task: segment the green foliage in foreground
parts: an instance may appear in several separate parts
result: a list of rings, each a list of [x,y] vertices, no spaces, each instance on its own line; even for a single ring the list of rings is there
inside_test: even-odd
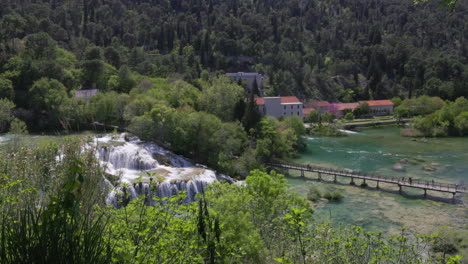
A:
[[[28,148],[17,146],[0,153],[0,244],[0,263],[11,263],[334,263],[459,263],[459,256],[451,257],[447,254],[458,253],[451,240],[444,244],[442,236],[408,236],[403,229],[401,235],[385,236],[380,233],[367,232],[359,227],[335,227],[328,223],[316,222],[306,201],[288,190],[285,177],[274,172],[268,173],[258,170],[252,171],[243,185],[216,183],[209,186],[195,203],[183,204],[184,195],[168,198],[152,198],[157,202],[155,206],[147,206],[147,197],[142,196],[132,201],[126,206],[118,209],[107,207],[102,203],[106,192],[102,171],[94,159],[92,150],[81,152],[77,142],[67,142],[61,145],[51,144]],[[434,254],[432,250],[442,251],[448,255]]]

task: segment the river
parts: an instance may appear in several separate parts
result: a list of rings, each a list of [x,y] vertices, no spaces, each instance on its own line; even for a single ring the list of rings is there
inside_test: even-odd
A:
[[[397,176],[416,179],[433,180],[440,182],[460,184],[468,184],[468,138],[443,138],[413,139],[400,136],[399,127],[384,127],[380,128],[364,129],[357,133],[350,134],[346,137],[321,137],[307,138],[307,150],[292,161],[300,163],[309,163],[325,167],[349,169],[373,173],[380,175]],[[442,224],[464,229],[468,229],[468,198],[460,194],[456,196],[456,204],[451,203],[452,194],[433,192],[428,192],[428,198],[424,199],[422,190],[407,188],[403,189],[404,195],[398,194],[398,186],[380,184],[382,191],[375,189],[375,183],[368,181],[369,187],[365,188],[358,186],[362,183],[356,180],[356,186],[349,185],[349,179],[339,179],[339,184],[297,179],[298,173],[292,173],[287,178],[291,186],[302,196],[306,196],[310,186],[314,185],[321,190],[340,190],[344,197],[340,202],[329,202],[323,199],[314,205],[316,218],[330,220],[337,224],[353,224],[362,226],[369,230],[381,230],[396,234],[404,224],[410,232],[429,233]],[[406,172],[398,172],[391,170],[394,164],[405,159],[411,162],[401,165],[406,168]],[[435,171],[423,171],[423,166],[432,167]],[[331,181],[333,176],[321,176],[326,180]],[[316,174],[311,173],[306,176],[317,178]]]

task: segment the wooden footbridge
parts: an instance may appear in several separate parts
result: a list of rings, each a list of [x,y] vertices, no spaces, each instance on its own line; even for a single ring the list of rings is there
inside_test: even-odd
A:
[[[290,170],[301,171],[301,177],[305,177],[305,172],[310,172],[317,173],[318,177],[318,180],[322,180],[322,174],[334,176],[333,182],[337,182],[337,177],[343,177],[350,178],[351,180],[350,184],[355,184],[353,179],[359,179],[363,181],[362,184],[367,184],[366,181],[371,181],[376,182],[376,188],[379,189],[379,183],[389,183],[398,185],[400,194],[402,191],[402,187],[410,187],[424,190],[424,197],[426,197],[428,191],[434,191],[450,193],[452,194],[454,198],[457,193],[468,194],[468,188],[463,185],[442,183],[431,181],[427,181],[416,179],[396,177],[381,176],[348,170],[340,170],[317,167],[309,164],[296,164],[274,163],[266,163],[267,166],[271,168],[280,168]]]

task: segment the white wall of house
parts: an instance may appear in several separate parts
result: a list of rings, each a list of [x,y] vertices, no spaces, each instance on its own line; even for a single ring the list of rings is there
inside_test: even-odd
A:
[[[277,118],[282,115],[281,106],[281,98],[279,97],[264,97],[265,107],[265,114],[268,115],[273,116]]]
[[[370,106],[372,116],[373,115],[392,115],[393,113],[393,108],[395,108],[391,105],[381,105],[379,106]]]
[[[281,103],[281,97],[264,97],[264,105],[258,105],[260,112],[264,115],[269,115],[278,118],[281,116],[287,117],[292,116],[297,116],[301,119],[303,119],[303,103]]]
[[[282,109],[282,113],[281,115],[285,117],[293,116],[297,116],[301,118],[302,121],[303,117],[303,104],[301,103],[288,103],[286,104],[281,104]]]

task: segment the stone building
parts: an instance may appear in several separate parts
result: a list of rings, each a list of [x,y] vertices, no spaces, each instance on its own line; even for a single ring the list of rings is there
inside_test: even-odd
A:
[[[360,101],[359,103],[361,104],[365,102],[369,105],[371,111],[369,115],[376,116],[393,115],[394,106],[393,102],[389,100],[373,100],[371,101]]]
[[[263,115],[269,115],[278,118],[281,116],[287,117],[296,115],[302,120],[304,115],[303,114],[303,105],[297,97],[293,96],[289,96],[285,97],[256,97],[256,104],[258,105],[260,113]]]
[[[312,108],[316,109],[319,113],[323,113],[328,112],[328,108],[330,105],[330,103],[326,101],[311,101],[313,102],[308,102],[304,104],[304,107],[307,108]]]
[[[359,106],[359,103],[332,103],[334,104],[330,104],[329,109],[328,111],[332,113],[338,118],[339,118],[343,117],[346,111],[347,110],[351,112],[358,106]]]
[[[246,83],[247,88],[249,92],[253,89],[255,80],[257,83],[257,87],[260,92],[263,88],[263,77],[261,74],[257,73],[250,73],[238,72],[236,73],[227,73],[228,76],[233,80],[237,82],[240,80],[238,79],[240,79]]]
[[[98,93],[99,90],[97,89],[85,89],[81,90],[76,90],[75,93],[75,97],[79,98],[88,99],[94,96]]]

